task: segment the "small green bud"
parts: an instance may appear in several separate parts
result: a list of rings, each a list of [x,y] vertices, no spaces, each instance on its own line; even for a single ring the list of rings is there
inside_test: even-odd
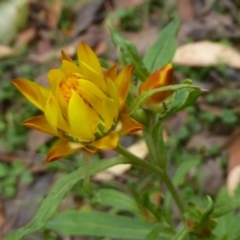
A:
[[[146,125],[148,123],[148,119],[147,112],[143,109],[141,108],[137,110],[133,113],[132,117],[139,122],[144,125]]]

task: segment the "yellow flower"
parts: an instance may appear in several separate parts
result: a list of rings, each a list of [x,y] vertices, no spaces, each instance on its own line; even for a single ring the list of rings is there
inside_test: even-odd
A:
[[[174,84],[172,66],[170,63],[168,64],[162,68],[157,70],[148,77],[146,81],[142,83],[139,89],[139,94],[141,94],[150,90],[158,88],[165,86]],[[160,92],[155,94],[147,99],[144,103],[144,107],[148,108],[157,104],[163,101],[172,94],[172,91],[166,91],[164,92]]]
[[[94,154],[100,149],[112,149],[116,147],[119,140],[119,136],[131,133],[140,130],[143,126],[125,114],[123,109],[129,90],[133,66],[126,67],[117,75],[117,66],[114,66],[104,73],[96,56],[89,46],[82,42],[78,48],[77,53],[79,61],[79,66],[74,63],[63,51],[61,69],[53,69],[48,72],[48,77],[50,88],[46,88],[36,83],[26,79],[17,79],[13,80],[14,84],[23,94],[29,100],[45,114],[37,116],[25,121],[24,125],[42,132],[56,136],[60,138],[53,146],[48,153],[46,161],[50,162],[66,156],[80,150],[90,155]]]

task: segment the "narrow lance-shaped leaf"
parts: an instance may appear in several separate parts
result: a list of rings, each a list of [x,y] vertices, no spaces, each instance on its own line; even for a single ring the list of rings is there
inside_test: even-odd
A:
[[[164,66],[171,61],[174,55],[177,48],[177,42],[176,37],[179,27],[179,20],[176,16],[171,23],[165,27],[160,33],[159,37],[158,38],[155,42],[147,51],[144,57],[143,61],[148,70],[148,71],[153,72],[158,69]]]
[[[213,213],[213,217],[216,218],[220,217],[235,209],[240,207],[240,197],[238,196],[239,197],[234,197],[230,199],[229,199],[225,202],[224,202],[221,204],[216,205]]]
[[[175,113],[180,110],[185,108],[195,103],[197,99],[200,95],[201,94],[201,90],[196,88],[185,88],[177,90],[174,94],[173,101],[168,108],[161,116],[161,118],[165,118]]]
[[[97,199],[100,204],[110,206],[114,208],[112,209],[120,210],[129,211],[139,216],[140,216],[140,211],[135,200],[126,194],[114,189],[101,189],[97,192],[96,197]]]
[[[119,48],[122,54],[122,62],[127,65],[132,64],[134,65],[134,75],[142,81],[146,80],[146,78],[150,75],[143,62],[142,59],[133,43],[121,37],[117,31],[111,27],[110,27],[112,39],[115,46]]]
[[[135,219],[130,217],[110,214],[105,212],[79,211],[75,211],[70,211],[64,212],[55,216],[46,226],[47,229],[54,230],[66,235],[75,235],[79,236],[83,235],[99,237],[105,237],[121,239],[137,239],[141,240],[145,239],[149,232],[156,228],[157,224],[155,223],[150,223],[139,219]],[[168,227],[161,226],[161,230],[158,234],[158,239],[166,240],[171,239],[173,235],[173,231]]]
[[[37,213],[30,223],[23,227],[9,234],[4,240],[20,240],[25,236],[35,232],[41,230],[50,219],[56,210],[67,193],[79,180],[83,179],[85,175],[84,168],[80,168],[75,171],[58,180],[48,195],[43,201]],[[98,163],[94,163],[89,166],[90,175],[96,174],[96,173],[115,165],[123,163],[126,163],[126,159],[122,157],[115,157],[117,158],[107,159]]]

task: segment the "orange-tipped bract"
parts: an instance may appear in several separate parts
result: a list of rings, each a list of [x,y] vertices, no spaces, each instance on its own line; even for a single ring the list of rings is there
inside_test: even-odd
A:
[[[168,64],[162,68],[157,70],[150,75],[145,82],[142,83],[139,89],[139,94],[141,94],[150,90],[170,85],[174,84],[173,75],[172,64],[170,63]],[[165,92],[160,92],[155,94],[150,97],[144,102],[144,105],[147,109],[149,105],[150,106],[157,104],[163,101],[172,94],[172,91],[163,91]]]

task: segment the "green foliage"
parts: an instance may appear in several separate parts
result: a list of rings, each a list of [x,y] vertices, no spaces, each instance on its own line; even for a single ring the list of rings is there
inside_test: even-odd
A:
[[[186,176],[191,169],[199,165],[200,164],[200,160],[196,155],[194,158],[189,155],[187,156],[186,156],[183,162],[182,161],[175,173],[173,178],[173,182],[178,186],[184,185]]]
[[[186,218],[189,223],[190,232],[193,233],[199,234],[201,236],[211,236],[211,231],[216,227],[217,223],[215,219],[213,219],[212,215],[214,208],[214,204],[211,198],[207,196],[208,201],[207,205],[202,209],[202,208],[192,203],[189,205],[187,210],[185,214]]]
[[[35,216],[29,224],[13,232],[6,237],[5,240],[20,240],[25,236],[35,232],[41,230],[50,219],[67,193],[78,181],[84,178],[85,173],[83,168],[80,168],[75,171],[58,180],[58,181],[54,186],[51,191],[48,195],[42,202],[40,208]],[[121,156],[116,158],[110,159],[97,163],[91,164],[90,173],[91,175],[110,167],[118,164],[127,162]]]
[[[149,73],[144,64],[142,60],[142,58],[137,51],[137,50],[133,43],[127,40],[120,36],[120,35],[116,30],[111,27],[110,28],[111,32],[112,40],[114,44],[120,51],[122,55],[121,58],[123,62],[124,65],[128,65],[133,64],[134,66],[134,74],[142,81],[146,80],[146,79],[149,75]]]
[[[173,98],[169,104],[166,105],[170,105],[169,106],[165,112],[163,113],[161,117],[164,118],[194,103],[200,94],[201,92],[199,88],[193,85],[189,84],[186,84],[182,83],[184,84],[172,85],[166,86],[147,91],[147,92],[141,94],[135,101],[130,108],[129,111],[130,114],[134,114],[135,111],[139,109],[144,102],[150,97],[157,93],[158,93],[171,90],[172,91],[176,91]],[[160,112],[164,110],[164,107],[161,102],[159,105],[155,106],[152,107],[151,110],[156,113]]]
[[[238,227],[236,225],[240,220],[240,216],[239,212],[235,210],[235,209],[240,207],[240,203],[239,198],[240,194],[237,191],[234,197],[229,197],[228,193],[226,188],[222,188],[220,192],[218,194],[216,200],[215,206],[214,215],[217,219],[217,225],[213,232],[216,237],[216,239],[223,240],[227,239],[232,240],[236,240],[240,238],[240,231]]]
[[[160,116],[163,118],[165,118],[191,105],[196,102],[197,98],[199,97],[201,93],[200,89],[192,88],[182,88],[184,89],[180,89],[174,93],[172,102],[165,112]]]
[[[120,25],[121,29],[128,31],[128,30],[137,31],[141,30],[142,26],[142,21],[141,17],[143,14],[143,12],[141,8],[127,8],[125,9],[117,9],[116,13],[116,17],[120,19]]]
[[[236,123],[238,119],[237,117],[231,110],[227,109],[223,109],[222,112],[222,122],[226,124],[232,124]]]
[[[142,220],[132,218],[124,216],[115,215],[104,212],[78,211],[69,211],[56,215],[46,226],[47,229],[56,230],[66,235],[76,235],[80,236],[82,235],[102,237],[102,236],[106,237],[124,239],[145,239],[149,232],[153,230],[157,225],[154,223],[148,223]],[[161,227],[161,231],[157,236],[164,240],[168,239],[172,236],[172,232],[167,228]]]
[[[176,37],[179,27],[179,20],[176,16],[169,24],[161,31],[159,36],[155,43],[148,49],[144,57],[144,62],[149,72],[153,72],[158,69],[164,66],[171,61],[175,53],[177,46],[177,42]]]
[[[14,161],[11,165],[3,164],[5,163],[0,163],[0,195],[1,195],[5,198],[10,198],[14,196],[16,192],[16,186],[19,181],[26,183],[30,183],[33,179],[31,173],[27,170],[25,169],[24,164],[18,161]]]
[[[26,134],[27,130],[22,124],[23,121],[27,119],[31,116],[36,113],[36,109],[28,102],[27,102],[21,107],[17,106],[17,105],[10,108],[9,109],[2,117],[0,115],[0,124],[2,127],[0,126],[0,131],[1,137],[0,139],[3,143],[3,145],[6,144],[6,151],[11,152],[9,151],[13,151],[13,149],[26,146],[27,139],[27,135]],[[14,108],[20,108],[17,110]]]
[[[101,189],[97,192],[96,197],[96,199],[100,204],[108,206],[111,206],[114,210],[119,211],[128,211],[138,215],[140,214],[137,204],[134,200],[127,195],[117,190],[113,189]]]

